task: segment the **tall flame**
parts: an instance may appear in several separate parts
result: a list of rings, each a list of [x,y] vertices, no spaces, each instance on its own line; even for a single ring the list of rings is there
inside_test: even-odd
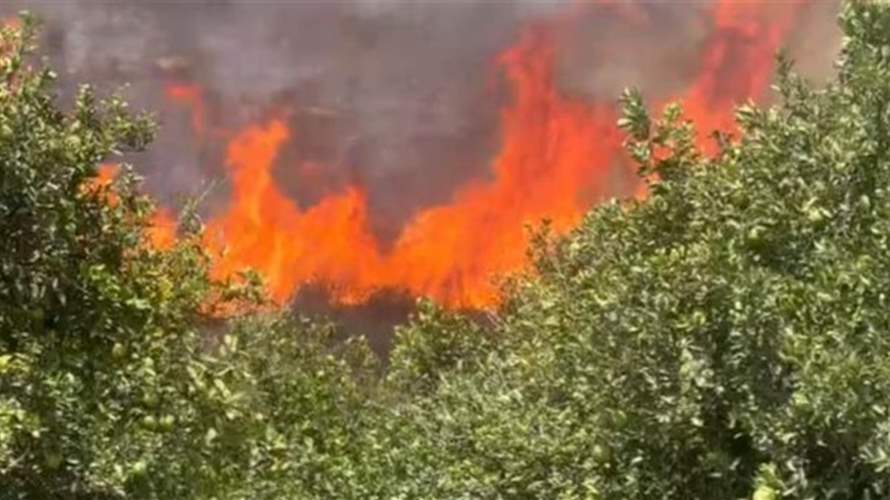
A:
[[[223,252],[214,270],[220,278],[249,266],[267,277],[273,298],[284,301],[301,285],[314,279],[332,285],[336,299],[346,302],[361,301],[378,288],[396,288],[427,296],[454,307],[487,307],[497,302],[497,293],[491,276],[517,269],[525,262],[528,236],[523,224],[550,218],[556,231],[567,231],[593,202],[605,196],[609,167],[620,146],[612,106],[592,105],[567,99],[558,93],[553,80],[555,52],[550,34],[545,29],[530,30],[516,46],[502,54],[498,61],[515,90],[514,103],[502,112],[503,148],[493,163],[493,180],[473,183],[460,189],[449,203],[426,209],[411,220],[389,252],[384,253],[369,229],[366,198],[360,187],[352,186],[303,212],[276,186],[271,172],[280,149],[292,133],[280,119],[245,129],[230,142],[227,157],[233,188],[230,208],[208,222],[207,240],[209,247]]]
[[[429,295],[449,305],[478,307],[492,305],[498,298],[490,280],[492,276],[517,269],[525,263],[528,235],[523,225],[551,219],[554,231],[563,232],[571,228],[592,203],[608,195],[608,178],[613,159],[620,149],[620,138],[613,124],[616,118],[611,105],[590,104],[565,98],[559,94],[554,81],[555,51],[551,33],[544,28],[538,27],[525,33],[517,45],[502,54],[498,62],[514,90],[513,103],[501,113],[502,149],[492,163],[494,178],[491,182],[473,184],[458,192],[451,203],[426,210],[410,223],[395,246],[390,265],[395,273],[393,285],[402,285],[415,294]]]
[[[688,117],[694,121],[699,132],[701,141],[706,150],[710,149],[705,137],[715,130],[730,132],[735,130],[733,111],[734,106],[747,99],[758,100],[764,98],[772,76],[774,58],[791,29],[801,8],[807,4],[806,0],[791,0],[770,4],[766,3],[723,0],[716,5],[713,12],[714,30],[706,43],[698,76],[681,99]]]
[[[609,178],[619,154],[621,137],[614,125],[616,116],[612,103],[591,103],[561,95],[555,82],[555,44],[551,25],[530,27],[515,45],[501,54],[496,63],[513,89],[512,102],[501,112],[501,151],[492,159],[490,180],[476,180],[458,190],[449,202],[422,210],[408,222],[393,245],[386,251],[370,230],[368,204],[362,187],[354,184],[302,211],[277,185],[272,173],[283,147],[295,133],[281,118],[251,125],[238,132],[228,143],[226,161],[233,188],[228,207],[208,220],[205,244],[217,256],[213,273],[223,279],[249,267],[265,276],[274,299],[283,303],[308,281],[330,284],[335,299],[345,303],[361,302],[379,288],[402,289],[416,296],[428,296],[449,307],[486,308],[498,303],[498,291],[491,278],[523,267],[529,239],[524,225],[549,219],[558,234],[569,230],[592,204],[612,194]],[[748,98],[762,98],[771,75],[773,56],[789,32],[802,1],[770,6],[722,1],[714,5],[714,30],[703,52],[699,73],[682,97],[689,117],[699,125],[704,146],[706,133],[714,129],[732,130],[732,105]],[[171,97],[191,105],[198,135],[204,131],[199,87],[170,88]]]

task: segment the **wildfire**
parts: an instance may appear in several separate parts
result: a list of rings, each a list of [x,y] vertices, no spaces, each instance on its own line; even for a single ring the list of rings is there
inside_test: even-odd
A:
[[[495,63],[512,88],[512,102],[501,112],[501,151],[491,160],[491,179],[474,181],[458,190],[449,202],[422,210],[405,226],[393,245],[386,250],[370,231],[368,204],[361,185],[352,185],[302,210],[277,185],[272,173],[284,145],[300,130],[291,130],[280,118],[249,126],[235,134],[228,143],[226,163],[233,189],[228,207],[208,220],[205,244],[216,257],[213,273],[220,279],[250,267],[264,275],[274,299],[285,303],[304,283],[319,282],[330,286],[335,299],[344,303],[362,302],[377,289],[401,289],[415,296],[426,296],[453,308],[488,308],[498,303],[498,291],[491,278],[519,269],[527,262],[528,235],[525,226],[549,219],[555,232],[566,233],[593,204],[613,194],[608,178],[620,156],[621,137],[615,125],[616,115],[613,103],[593,103],[562,96],[554,80],[556,47],[551,26],[530,27],[514,46],[503,52]],[[732,130],[732,106],[748,98],[761,98],[769,83],[774,55],[789,32],[801,3],[757,4],[720,1],[713,11],[714,30],[702,53],[700,72],[682,96],[689,117],[698,123],[704,147],[706,134],[713,129]],[[200,87],[179,86],[168,89],[170,97],[191,106],[195,130],[200,138],[206,128]]]

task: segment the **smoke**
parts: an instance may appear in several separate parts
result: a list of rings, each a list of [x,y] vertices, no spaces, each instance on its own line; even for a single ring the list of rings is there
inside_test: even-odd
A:
[[[559,40],[559,83],[566,92],[612,101],[626,84],[640,86],[653,100],[676,94],[694,73],[698,49],[707,36],[709,2],[630,2],[614,5],[560,1],[407,2],[402,0],[364,0],[325,2],[262,2],[222,0],[198,2],[140,2],[7,0],[0,8],[0,16],[27,8],[46,20],[47,53],[62,74],[67,94],[76,82],[94,82],[105,92],[128,85],[125,94],[136,106],[157,111],[164,130],[150,155],[137,160],[147,177],[147,188],[167,204],[175,204],[179,195],[198,193],[209,180],[222,177],[220,141],[196,141],[187,109],[170,103],[163,91],[171,82],[193,82],[206,91],[208,125],[215,129],[236,129],[273,109],[289,108],[294,137],[284,153],[283,165],[320,165],[313,172],[293,172],[284,167],[276,174],[289,193],[304,207],[347,184],[360,182],[367,190],[375,232],[386,240],[395,236],[404,222],[419,209],[444,202],[467,180],[487,175],[486,168],[497,145],[498,110],[506,97],[494,86],[491,62],[530,21],[557,16],[575,16]],[[836,7],[827,2],[817,2],[799,29],[795,51],[802,55],[808,72],[824,73],[838,36],[829,29]],[[219,196],[210,198],[208,210],[225,201],[225,183]]]
[[[158,111],[164,130],[150,157],[139,160],[146,173],[149,190],[169,204],[177,193],[192,193],[208,179],[218,175],[219,151],[199,150],[188,124],[187,111],[166,101],[163,88],[172,81],[192,81],[202,86],[213,103],[209,118],[213,127],[235,129],[283,101],[290,105],[296,133],[289,153],[327,167],[320,185],[306,186],[282,171],[282,180],[305,206],[357,175],[366,184],[381,220],[400,219],[423,204],[444,201],[451,189],[478,173],[493,146],[497,107],[485,86],[493,56],[507,45],[524,19],[559,9],[560,5],[535,2],[481,2],[469,3],[378,1],[334,2],[98,2],[71,0],[62,2],[16,1],[2,5],[2,15],[25,7],[39,14],[47,23],[47,52],[68,86],[81,81],[95,82],[105,92],[127,85],[126,96],[137,106]],[[399,197],[388,196],[397,184]]]

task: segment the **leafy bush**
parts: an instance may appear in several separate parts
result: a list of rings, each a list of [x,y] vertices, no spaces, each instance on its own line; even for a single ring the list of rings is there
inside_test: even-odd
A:
[[[491,333],[500,339],[520,339],[486,358],[476,370],[445,373],[437,387],[394,411],[407,435],[390,442],[392,462],[412,463],[391,491],[405,498],[739,498],[886,498],[890,493],[888,414],[890,410],[890,318],[888,314],[890,205],[890,9],[878,2],[847,2],[841,18],[846,37],[837,79],[820,91],[811,88],[782,63],[777,85],[782,102],[769,110],[746,105],[737,110],[742,135],[713,158],[703,157],[694,146],[696,134],[675,105],[653,122],[635,91],[624,96],[628,149],[645,175],[656,175],[646,202],[604,205],[593,211],[573,234],[538,253],[537,276],[521,282]],[[428,333],[430,346],[451,324],[434,319],[413,328]]]
[[[98,100],[88,86],[81,89],[70,113],[58,111],[52,91],[55,74],[28,66],[34,31],[34,21],[26,17],[20,29],[4,28],[0,37],[0,424],[0,498],[257,498],[263,491],[313,491],[324,497],[323,470],[345,459],[362,395],[356,384],[367,360],[362,346],[350,347],[334,358],[327,328],[261,315],[231,322],[216,343],[209,336],[209,307],[250,306],[255,289],[211,282],[198,234],[185,233],[173,249],[157,251],[147,240],[153,204],[137,192],[137,178],[126,168],[111,188],[98,181],[97,165],[124,152],[143,148],[153,135],[148,117],[130,115],[121,99]]]

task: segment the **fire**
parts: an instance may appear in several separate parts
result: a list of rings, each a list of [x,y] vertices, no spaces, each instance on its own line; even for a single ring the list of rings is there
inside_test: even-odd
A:
[[[702,145],[706,151],[713,151],[713,142],[707,140],[707,135],[716,130],[735,132],[732,109],[746,99],[760,100],[765,97],[773,72],[774,57],[790,31],[801,7],[806,5],[805,0],[792,0],[771,4],[752,2],[736,2],[724,0],[716,5],[714,11],[714,31],[708,39],[702,58],[699,75],[681,99],[687,116],[696,123]]]
[[[206,132],[206,112],[204,102],[205,102],[202,89],[198,86],[193,84],[177,84],[168,86],[166,90],[167,97],[174,102],[186,105],[191,110],[192,120],[192,127],[198,137],[203,137]]]
[[[283,122],[275,120],[267,124],[249,127],[231,141],[227,157],[233,184],[232,202],[228,210],[207,223],[206,244],[220,255],[214,268],[214,276],[223,278],[249,267],[261,273],[268,282],[272,298],[283,302],[303,283],[323,276],[328,283],[349,285],[351,290],[361,290],[382,267],[376,243],[366,230],[366,205],[360,189],[352,188],[337,196],[328,197],[307,211],[301,212],[292,201],[279,190],[272,177],[272,170],[278,152],[291,133]],[[349,300],[349,295],[342,295],[341,300]]]
[[[97,170],[97,175],[89,185],[93,188],[106,188],[114,181],[120,170],[120,166],[116,164],[102,164]]]
[[[359,302],[379,288],[395,288],[430,297],[453,307],[486,307],[497,303],[497,291],[491,276],[515,270],[525,264],[528,235],[524,225],[550,218],[556,231],[567,231],[591,204],[607,195],[607,174],[620,145],[612,107],[569,100],[559,95],[553,80],[555,51],[549,32],[543,29],[529,31],[517,46],[502,54],[498,62],[515,90],[514,101],[502,114],[503,149],[493,162],[494,179],[472,184],[457,192],[451,202],[422,211],[407,225],[391,250],[385,254],[369,230],[367,204],[361,188],[355,185],[302,213],[279,189],[271,175],[278,151],[293,132],[278,120],[241,131],[230,143],[227,158],[234,191],[229,209],[208,222],[207,245],[220,253],[214,272],[222,278],[249,266],[266,276],[273,298],[283,302],[304,283],[317,280],[331,285],[338,301]]]
[[[177,223],[168,210],[162,207],[156,210],[150,217],[147,232],[148,241],[154,248],[163,249],[171,248],[175,244]],[[119,202],[117,194],[110,187],[120,171],[120,165],[108,163],[98,166],[97,175],[85,186],[85,190],[94,192],[103,191],[104,201],[113,207]]]
[[[519,269],[525,262],[529,236],[523,225],[551,219],[555,231],[563,232],[571,228],[592,203],[608,195],[608,174],[620,147],[620,138],[613,125],[616,119],[612,106],[570,100],[560,95],[554,81],[554,45],[550,33],[542,27],[526,33],[516,46],[502,54],[498,62],[514,90],[513,103],[501,113],[502,149],[493,162],[494,180],[472,185],[458,192],[451,203],[424,211],[407,227],[392,256],[391,265],[395,273],[393,285],[402,285],[416,295],[429,295],[446,304],[475,307],[490,306],[498,300],[491,281],[492,276]]]
[[[177,221],[166,208],[161,207],[151,215],[147,231],[147,235],[152,246],[159,249],[167,249],[171,248],[175,245],[176,239]]]
[[[249,267],[264,275],[274,300],[285,303],[304,283],[319,282],[330,286],[335,299],[344,303],[362,302],[378,289],[399,289],[456,308],[487,308],[498,304],[499,294],[492,278],[522,268],[526,263],[529,238],[525,225],[550,220],[556,233],[569,231],[592,204],[614,194],[609,178],[620,157],[621,136],[615,126],[616,112],[612,103],[592,103],[561,95],[554,77],[556,48],[552,26],[540,25],[527,30],[517,43],[497,58],[497,67],[512,88],[512,101],[501,113],[501,150],[490,163],[491,179],[472,182],[457,191],[449,202],[420,211],[404,228],[394,244],[386,250],[370,231],[368,204],[361,185],[353,185],[326,197],[309,209],[301,209],[278,187],[272,173],[283,147],[300,130],[291,130],[281,118],[254,124],[235,134],[228,143],[226,162],[233,189],[229,206],[209,219],[204,242],[216,257],[213,273],[218,278],[228,278]],[[705,149],[707,133],[715,129],[732,130],[732,107],[740,101],[763,96],[771,76],[773,56],[790,30],[800,3],[783,3],[773,6],[723,1],[714,6],[714,30],[702,54],[700,72],[682,96],[689,117],[697,122]],[[197,135],[203,135],[204,126],[200,87],[181,86],[168,89],[170,97],[191,106]]]

